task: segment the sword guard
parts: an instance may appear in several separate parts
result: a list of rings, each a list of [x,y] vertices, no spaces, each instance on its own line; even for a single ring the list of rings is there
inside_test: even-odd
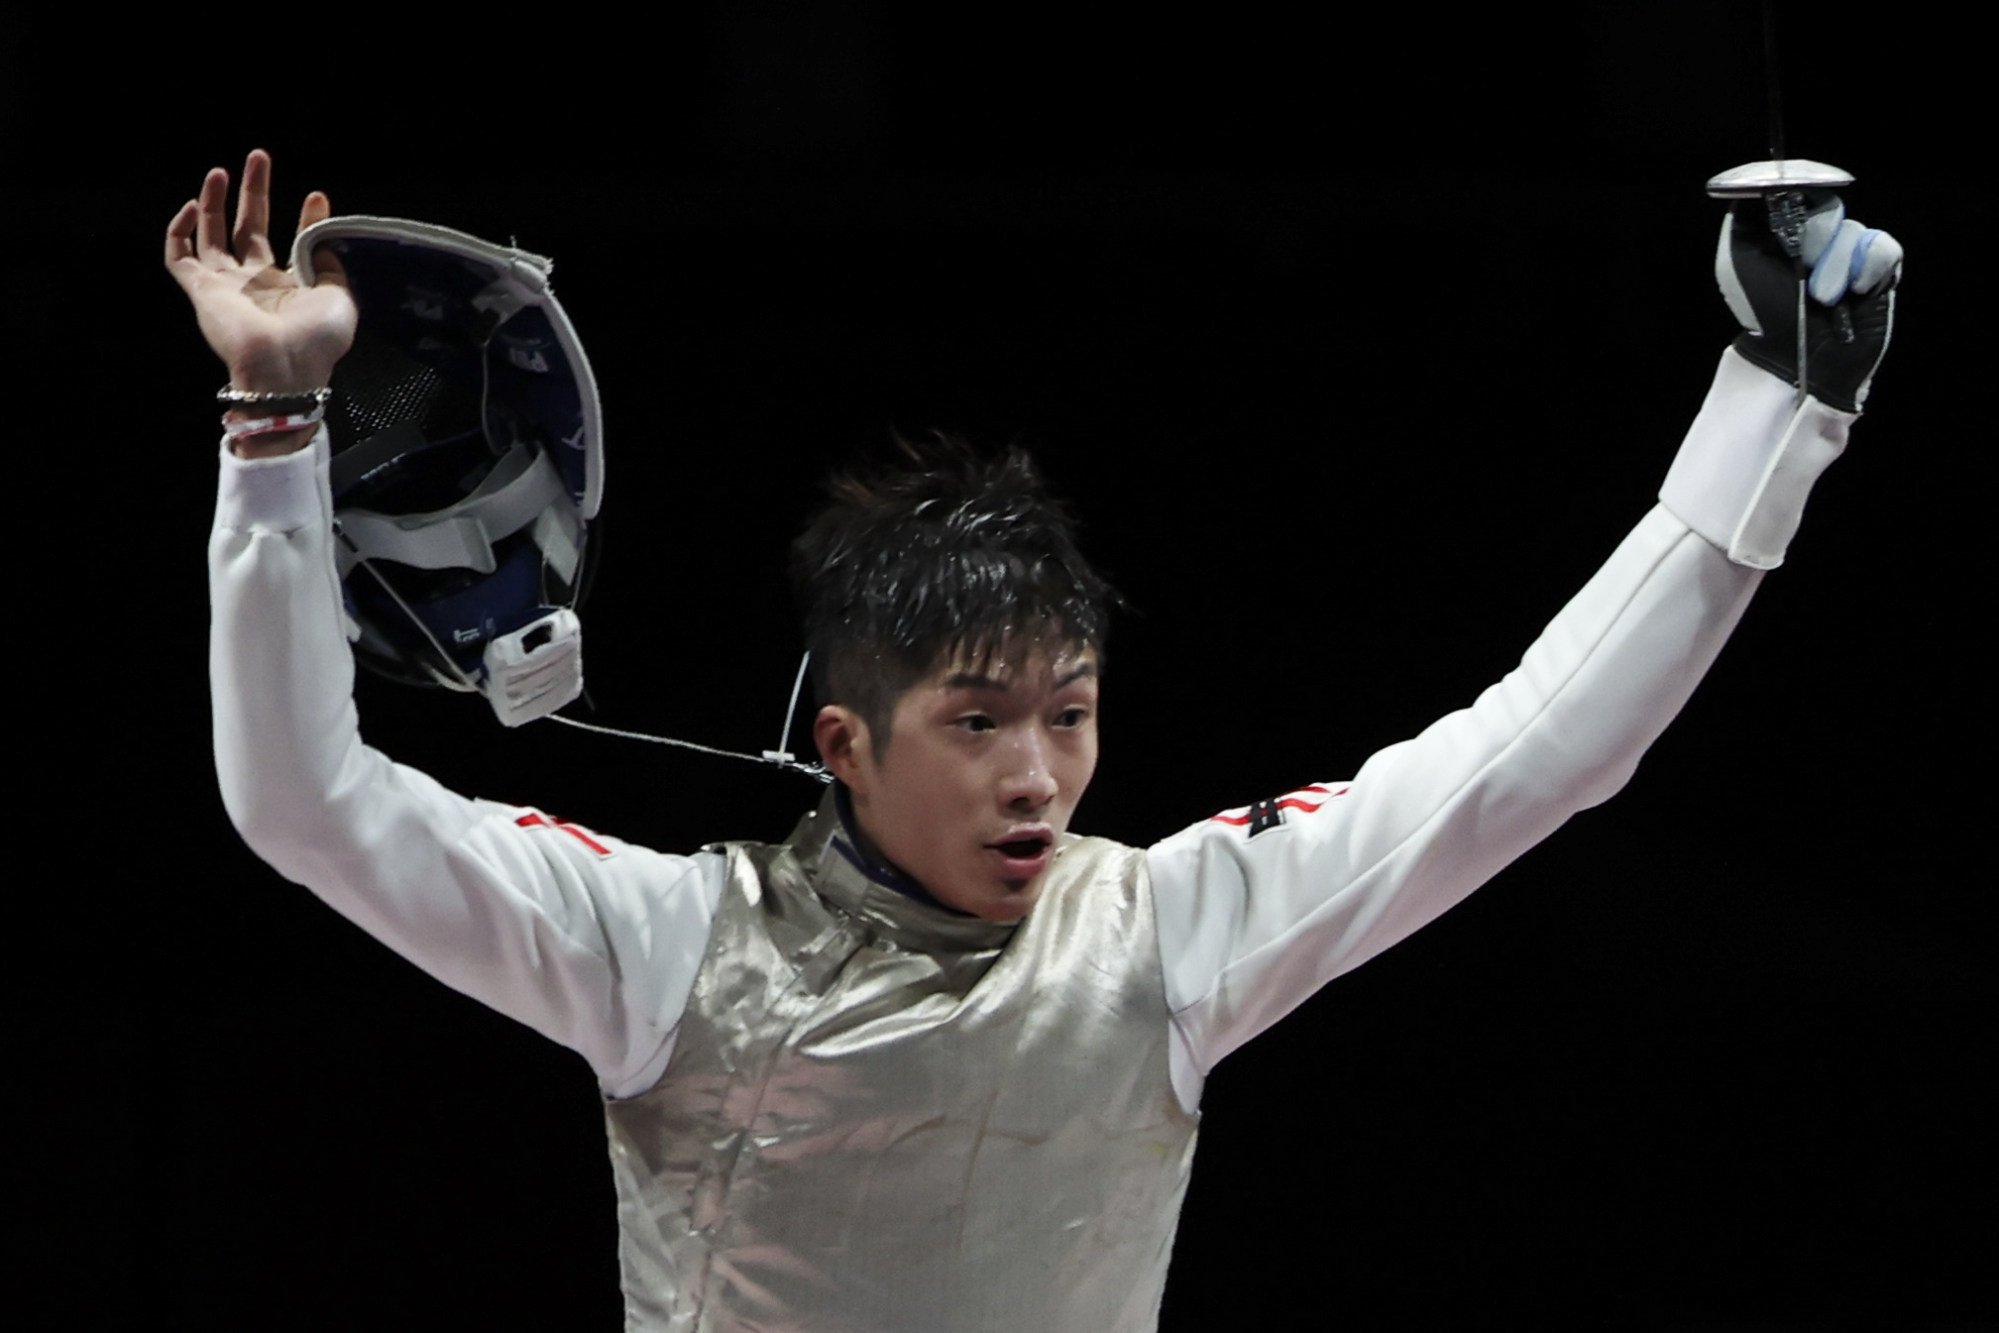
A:
[[[1744,199],[1811,189],[1838,190],[1854,183],[1852,174],[1828,164],[1804,159],[1785,159],[1744,164],[1714,176],[1706,184],[1706,192],[1712,197],[1726,199]]]

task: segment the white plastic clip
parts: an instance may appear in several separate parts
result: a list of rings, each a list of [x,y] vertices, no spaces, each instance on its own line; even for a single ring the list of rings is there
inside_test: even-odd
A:
[[[580,643],[580,622],[572,610],[558,609],[513,632],[490,641],[482,655],[486,673],[485,693],[500,722],[511,727],[545,716],[580,697],[583,679]]]

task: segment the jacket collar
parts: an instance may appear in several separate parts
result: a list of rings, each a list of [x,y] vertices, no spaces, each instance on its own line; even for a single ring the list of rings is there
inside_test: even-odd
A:
[[[845,788],[836,782],[827,792],[818,809],[800,823],[787,842],[818,894],[876,934],[906,946],[924,950],[976,951],[1004,946],[1019,923],[992,922],[946,907],[902,871],[868,857],[855,830]]]

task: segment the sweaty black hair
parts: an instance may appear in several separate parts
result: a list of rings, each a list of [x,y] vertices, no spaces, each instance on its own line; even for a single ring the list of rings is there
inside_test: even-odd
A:
[[[888,740],[890,719],[899,696],[949,658],[979,670],[999,651],[1024,639],[1093,648],[1101,656],[1110,608],[1122,601],[1075,547],[1073,518],[1047,491],[1030,457],[1018,447],[982,454],[958,437],[940,434],[930,441],[895,440],[899,453],[886,464],[834,474],[827,486],[828,501],[793,543],[791,568],[819,700],[853,708],[867,721],[877,753]]]

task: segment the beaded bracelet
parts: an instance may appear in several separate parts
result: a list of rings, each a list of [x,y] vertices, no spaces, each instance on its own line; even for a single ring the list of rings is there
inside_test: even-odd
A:
[[[226,385],[217,391],[216,400],[227,408],[257,408],[279,414],[324,410],[333,393],[328,386],[298,391],[260,391],[244,390]]]

